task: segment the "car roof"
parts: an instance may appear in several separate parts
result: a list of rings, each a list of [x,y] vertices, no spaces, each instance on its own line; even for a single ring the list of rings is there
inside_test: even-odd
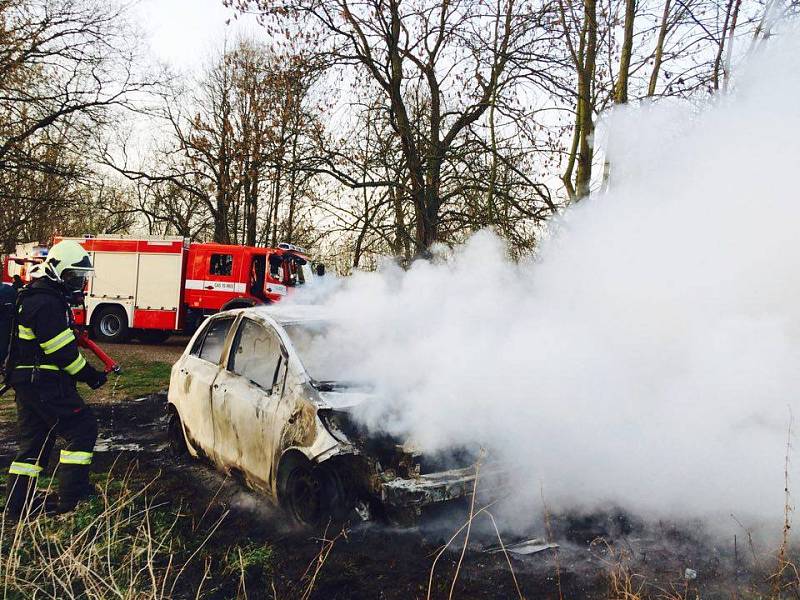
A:
[[[269,317],[279,324],[284,325],[296,323],[327,321],[333,320],[331,313],[319,305],[304,305],[285,303],[278,303],[276,304],[262,305],[242,310],[243,314],[257,318]]]

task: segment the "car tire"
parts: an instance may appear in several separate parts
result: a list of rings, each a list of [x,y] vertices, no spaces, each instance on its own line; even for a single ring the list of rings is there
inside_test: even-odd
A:
[[[147,330],[141,330],[135,335],[142,343],[155,345],[163,343],[171,336],[171,332],[160,330],[149,329]]]
[[[167,427],[167,435],[170,451],[175,458],[179,458],[185,456],[188,452],[188,448],[180,417],[174,407],[170,407]]]
[[[310,464],[306,462],[300,462],[292,466],[285,479],[282,492],[280,496],[281,505],[295,522],[301,526],[316,527],[320,524],[325,513],[325,505],[323,495],[323,486],[317,474]]]
[[[112,306],[104,306],[96,310],[92,318],[92,330],[94,338],[102,342],[121,343],[128,341],[130,337],[130,330],[127,315],[123,307],[111,305]]]

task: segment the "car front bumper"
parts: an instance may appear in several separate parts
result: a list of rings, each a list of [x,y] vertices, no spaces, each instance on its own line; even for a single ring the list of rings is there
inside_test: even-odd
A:
[[[383,483],[381,487],[381,500],[384,505],[395,508],[419,508],[430,505],[445,502],[472,495],[476,480],[476,470],[474,466],[450,470],[422,475],[416,478],[398,478]],[[482,489],[496,489],[501,475],[497,470],[491,469],[485,470],[481,467],[478,485],[478,493]]]

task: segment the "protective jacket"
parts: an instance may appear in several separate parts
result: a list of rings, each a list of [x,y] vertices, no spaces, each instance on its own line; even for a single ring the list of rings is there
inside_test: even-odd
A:
[[[10,514],[21,516],[36,508],[36,480],[47,467],[56,438],[64,439],[57,469],[59,493],[59,511],[71,511],[79,501],[94,492],[89,477],[97,431],[97,423],[91,408],[86,405],[76,389],[76,381],[84,381],[94,388],[105,382],[105,375],[90,366],[80,352],[73,332],[71,311],[64,291],[58,283],[43,277],[19,292],[14,336],[11,343],[8,379],[15,391],[20,450],[9,468],[7,504]]]
[[[98,380],[99,374],[85,359],[79,351],[73,329],[72,312],[64,294],[55,283],[44,277],[34,281],[31,285],[19,292],[18,311],[16,316],[17,334],[12,343],[9,380],[11,384],[30,382],[35,383],[72,385],[73,379],[91,384]]]

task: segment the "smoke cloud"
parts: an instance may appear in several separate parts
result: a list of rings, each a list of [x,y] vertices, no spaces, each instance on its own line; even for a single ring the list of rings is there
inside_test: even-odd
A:
[[[428,451],[477,442],[517,465],[518,481],[525,498],[538,498],[541,485],[549,502],[560,507],[596,508],[613,503],[648,515],[693,517],[724,516],[782,519],[784,463],[790,412],[799,415],[800,369],[800,200],[796,185],[800,161],[800,44],[796,32],[776,42],[741,71],[735,91],[700,112],[676,105],[650,105],[613,114],[614,144],[609,151],[613,174],[610,189],[576,205],[558,220],[536,257],[512,263],[500,238],[483,231],[442,259],[415,262],[406,272],[388,263],[376,273],[356,273],[326,299],[326,308],[348,325],[330,332],[324,352],[334,349],[343,376],[376,382],[382,400],[365,406],[358,417],[373,428],[409,436]]]

